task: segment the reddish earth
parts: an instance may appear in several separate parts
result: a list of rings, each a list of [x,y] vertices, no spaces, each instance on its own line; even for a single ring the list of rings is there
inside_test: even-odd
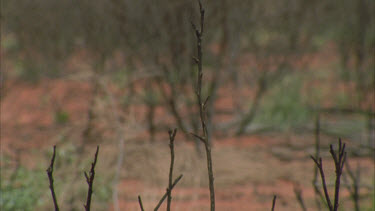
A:
[[[315,207],[313,190],[311,186],[313,163],[308,156],[313,153],[313,137],[309,135],[297,135],[288,133],[273,135],[254,135],[235,138],[215,137],[213,153],[215,175],[217,211],[236,210],[270,210],[273,195],[277,195],[276,210],[298,210],[299,206],[292,190],[298,183],[302,189],[307,208]],[[34,85],[22,82],[5,83],[6,92],[1,101],[1,156],[8,156],[14,161],[20,156],[22,165],[37,169],[36,160],[42,160],[43,166],[47,166],[48,160],[44,154],[55,144],[64,149],[71,146],[78,147],[82,144],[82,134],[87,122],[87,114],[92,96],[92,88],[88,82],[69,80],[42,80]],[[141,194],[146,210],[153,208],[164,193],[169,165],[169,155],[165,132],[159,132],[155,143],[149,143],[144,123],[146,107],[142,105],[131,106],[126,112],[118,112],[123,121],[121,127],[123,133],[119,134],[114,123],[117,119],[113,117],[113,110],[120,107],[123,90],[112,84],[108,89],[113,94],[114,106],[107,98],[95,101],[95,108],[97,113],[95,126],[101,137],[93,143],[85,143],[86,154],[97,144],[101,145],[100,161],[98,165],[97,174],[105,173],[113,175],[118,152],[119,136],[125,134],[124,162],[121,171],[121,180],[118,186],[121,210],[139,210],[137,196]],[[177,137],[175,175],[182,173],[184,177],[174,190],[172,206],[175,210],[207,210],[209,205],[206,171],[204,156],[198,157],[191,142],[183,142],[184,137],[179,133]],[[349,159],[353,166],[358,162],[362,165],[363,186],[361,190],[365,195],[371,192],[374,178],[374,160],[370,157]],[[219,91],[219,98],[217,102],[217,108],[225,110],[235,109],[232,86],[228,85]],[[172,118],[162,107],[157,107],[156,119],[170,124]],[[333,174],[333,166],[326,151],[323,156],[328,175]],[[352,205],[344,188],[342,195],[344,210],[352,210]],[[55,119],[58,111],[67,112],[68,123],[60,123]],[[246,90],[237,94],[250,98],[254,95],[253,91]],[[368,195],[363,198],[364,206],[370,207],[371,199]],[[322,145],[327,146],[335,140],[324,137]],[[232,118],[224,115],[218,118],[219,121],[227,121]],[[356,146],[354,142],[347,140],[348,148]],[[113,204],[109,203],[103,210],[112,210]],[[340,90],[345,91],[352,88],[338,86]],[[331,175],[328,182],[333,182]],[[48,192],[44,198],[49,198]]]

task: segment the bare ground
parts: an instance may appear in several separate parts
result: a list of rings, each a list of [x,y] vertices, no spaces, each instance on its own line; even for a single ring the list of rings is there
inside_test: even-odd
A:
[[[313,138],[309,135],[279,134],[275,135],[257,135],[234,138],[224,138],[216,137],[214,141],[213,158],[216,190],[217,210],[270,210],[273,195],[277,195],[277,210],[298,210],[299,206],[293,192],[294,185],[299,184],[302,190],[306,205],[311,208],[315,207],[313,190],[311,184],[313,173],[313,163],[309,157],[313,152]],[[90,87],[87,83],[74,81],[55,80],[44,81],[36,85],[17,83],[7,90],[6,97],[1,100],[1,150],[2,156],[8,156],[13,160],[21,156],[21,163],[29,168],[34,168],[39,165],[47,166],[48,160],[45,155],[55,143],[64,147],[68,143],[76,146],[80,145],[74,140],[80,140],[82,129],[85,123],[90,93]],[[140,128],[130,127],[126,130],[128,136],[139,138],[126,140],[124,152],[124,161],[121,172],[121,181],[119,185],[119,194],[121,210],[139,210],[137,196],[141,194],[146,210],[154,207],[164,192],[166,187],[169,164],[169,154],[166,136],[166,132],[158,136],[158,141],[151,143],[144,141],[148,137],[143,134],[139,135],[133,135]],[[205,159],[197,155],[192,143],[183,141],[182,137],[178,136],[176,142],[176,157],[175,176],[183,173],[184,177],[173,192],[173,210],[207,210],[209,205]],[[93,143],[88,143],[84,147],[86,151],[82,156],[89,156],[96,143],[102,146],[97,172],[98,175],[115,172],[114,161],[117,157],[118,140],[110,135],[104,134],[100,141]],[[357,162],[361,164],[362,170],[362,192],[366,195],[362,200],[364,206],[371,207],[371,198],[367,194],[373,191],[374,171],[374,161],[371,157],[348,158],[353,167]],[[69,123],[65,125],[59,125],[54,121],[56,110],[62,108],[69,113]],[[322,149],[329,183],[333,183],[333,167],[326,149]],[[352,205],[347,192],[344,188],[341,199],[344,210],[352,210]],[[336,140],[323,138],[323,146],[327,147],[330,142],[335,144]],[[111,210],[114,204],[110,201],[105,208]],[[355,145],[351,140],[345,140],[348,144],[348,148]],[[46,191],[46,198],[50,197]]]

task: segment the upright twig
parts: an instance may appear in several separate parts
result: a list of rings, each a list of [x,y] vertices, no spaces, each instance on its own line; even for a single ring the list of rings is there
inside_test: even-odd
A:
[[[46,171],[49,179],[49,186],[52,196],[55,209],[55,211],[59,211],[59,207],[57,201],[55,192],[54,187],[53,171],[55,159],[56,153],[56,144],[53,148],[53,153],[50,165]]]
[[[172,197],[171,194],[173,189],[177,183],[181,180],[183,176],[182,174],[173,181],[173,184],[172,181],[173,176],[174,158],[174,142],[177,131],[177,129],[173,129],[175,130],[169,130],[169,137],[170,143],[169,143],[171,158],[170,168],[169,175],[168,186],[166,190],[166,192],[160,200],[154,209],[154,211],[157,211],[166,198],[168,197],[167,202],[167,210],[170,211],[171,201]],[[138,200],[142,211],[144,210],[143,207],[141,199],[141,196],[138,196]]]
[[[167,197],[168,195],[168,189],[166,192],[160,200],[156,207],[155,206],[154,211],[157,211],[160,207],[161,205]],[[171,191],[175,186],[176,184],[180,181],[183,176],[182,174],[177,178],[175,179],[170,189]]]
[[[339,139],[339,145],[338,154],[333,150],[333,146],[331,144],[330,147],[330,153],[334,161],[335,167],[336,178],[335,179],[334,203],[335,204],[332,204],[327,188],[322,162],[322,158],[314,158],[312,155],[311,157],[315,163],[319,170],[321,176],[323,187],[324,192],[327,205],[330,211],[336,211],[338,210],[339,202],[340,180],[342,174],[342,170],[345,162],[346,156],[345,148],[345,144],[342,144],[341,139]]]
[[[86,181],[88,185],[88,193],[86,203],[84,206],[86,211],[90,211],[91,204],[91,200],[93,191],[93,185],[95,174],[95,168],[97,161],[97,159],[99,151],[99,146],[97,146],[97,148],[94,159],[93,163],[91,165],[91,169],[89,175],[85,172],[84,173],[86,180]]]
[[[170,143],[169,143],[171,158],[170,166],[169,177],[169,182],[167,192],[168,196],[167,203],[167,211],[170,211],[171,202],[172,198],[171,194],[172,192],[172,180],[173,176],[174,158],[174,140],[176,135],[177,129],[172,130],[174,131],[170,130],[169,131],[169,139]]]
[[[334,150],[332,145],[330,145],[330,152],[335,163],[335,169],[336,175],[335,188],[334,211],[338,210],[339,202],[340,183],[340,179],[342,174],[342,172],[346,158],[345,145],[346,144],[342,144],[341,139],[339,139],[339,145],[338,154],[336,154]]]
[[[163,196],[159,201],[155,208],[154,207],[154,211],[157,211],[160,207],[161,205],[168,196],[169,192],[168,188],[166,192]],[[183,175],[181,174],[180,176],[176,178],[169,189],[172,190],[178,182],[182,179]],[[142,211],[143,209],[143,205],[141,200],[141,196],[138,196],[138,200],[141,208]]]
[[[325,177],[322,163],[322,159],[320,157],[319,160],[317,160],[313,157],[311,155],[311,157],[314,161],[319,170],[321,176],[323,187],[324,192],[326,201],[327,203],[327,205],[330,211],[334,210],[333,209],[331,201],[328,193]]]
[[[141,211],[144,211],[143,205],[140,194],[138,197],[138,201],[141,209]]]
[[[274,211],[275,207],[276,201],[277,196],[275,195],[274,195],[272,203],[272,206],[271,211]]]
[[[197,43],[197,58],[193,58],[198,67],[198,72],[196,88],[196,93],[202,130],[203,130],[202,135],[192,134],[197,138],[203,142],[205,146],[206,155],[207,159],[207,165],[209,182],[210,200],[210,210],[213,211],[215,210],[215,201],[214,182],[213,169],[212,165],[211,150],[211,143],[208,136],[208,132],[206,122],[207,113],[206,109],[209,98],[208,96],[204,101],[202,98],[202,80],[203,76],[202,61],[202,38],[204,30],[204,17],[205,11],[200,0],[198,0],[200,12],[200,29],[192,22],[191,23],[196,35]]]

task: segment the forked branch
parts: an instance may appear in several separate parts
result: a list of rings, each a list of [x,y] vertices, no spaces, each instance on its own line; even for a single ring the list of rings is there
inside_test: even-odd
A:
[[[338,154],[335,152],[332,145],[330,145],[330,152],[333,159],[334,159],[335,165],[336,178],[335,185],[334,211],[338,210],[339,202],[340,182],[341,177],[344,165],[346,159],[345,144],[342,144],[341,139],[339,139],[339,145]]]
[[[155,206],[154,211],[157,211],[160,207],[161,205],[167,197],[169,193],[169,190],[172,190],[175,186],[181,179],[183,177],[182,173],[178,178],[175,179],[170,188],[167,189],[166,192],[160,200],[156,207]],[[142,196],[138,196],[138,200],[141,210],[142,211],[144,211],[142,202],[141,197]]]
[[[91,165],[91,169],[89,173],[89,174],[85,172],[84,173],[86,180],[86,181],[88,185],[88,193],[86,203],[84,206],[86,211],[90,211],[91,205],[91,201],[93,190],[93,185],[95,174],[95,168],[97,161],[97,159],[99,151],[99,146],[97,146],[97,147],[93,163]]]
[[[168,188],[167,186],[166,192],[160,200],[154,209],[154,211],[157,211],[160,207],[166,198],[168,197],[167,202],[167,210],[170,211],[172,197],[171,195],[172,191],[176,184],[180,181],[183,176],[182,174],[173,181],[173,184],[172,181],[173,176],[174,160],[174,142],[177,131],[177,129],[173,129],[175,130],[169,130],[169,143],[171,158],[169,175],[168,184]],[[138,200],[141,210],[142,211],[144,210],[141,198],[141,196],[138,196]]]
[[[339,206],[340,181],[344,164],[346,159],[345,144],[342,144],[341,139],[339,139],[339,144],[338,153],[335,152],[332,145],[330,145],[330,153],[334,161],[336,177],[335,181],[334,204],[332,204],[327,188],[323,167],[322,158],[314,158],[312,155],[311,157],[319,170],[321,176],[323,187],[325,197],[327,204],[328,207],[330,211],[337,211]]]
[[[155,206],[154,211],[157,211],[160,207],[163,202],[164,202],[165,198],[167,198],[168,194],[168,189],[166,192],[160,200],[156,207]],[[177,178],[175,179],[170,189],[171,191],[175,186],[179,181],[180,181],[183,176],[182,174]]]

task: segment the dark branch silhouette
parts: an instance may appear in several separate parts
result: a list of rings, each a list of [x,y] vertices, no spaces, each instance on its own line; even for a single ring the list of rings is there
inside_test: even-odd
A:
[[[86,181],[88,185],[88,193],[86,203],[84,206],[86,211],[90,211],[91,204],[91,200],[93,191],[93,185],[95,174],[95,168],[97,161],[97,159],[99,151],[99,146],[97,146],[97,148],[94,159],[93,163],[91,165],[91,169],[89,175],[85,172],[84,173],[86,180]]]
[[[157,211],[160,207],[163,202],[164,202],[165,198],[167,198],[168,193],[168,189],[161,199],[157,205],[154,209],[154,211]],[[181,179],[183,177],[182,173],[178,178],[175,179],[170,189],[172,190],[175,186]]]
[[[275,195],[274,195],[272,203],[272,206],[271,211],[274,211],[275,207],[276,201],[277,196]]]
[[[141,209],[141,211],[144,211],[143,205],[140,194],[138,197],[138,201]]]
[[[169,136],[170,144],[169,144],[171,156],[170,168],[169,175],[169,182],[167,192],[168,196],[167,203],[167,211],[170,211],[172,196],[171,197],[172,189],[172,180],[173,176],[174,158],[174,142],[177,130],[177,129],[172,130],[174,131],[170,130],[169,131]]]
[[[55,209],[55,211],[59,211],[59,207],[57,201],[55,192],[54,187],[53,171],[55,159],[56,153],[56,144],[53,148],[53,153],[50,165],[46,171],[49,179],[49,186],[53,200],[54,205]]]
[[[207,112],[206,110],[209,97],[207,97],[203,102],[202,91],[202,84],[203,74],[202,63],[203,65],[202,58],[202,38],[204,30],[204,17],[205,11],[200,0],[199,2],[198,0],[200,12],[200,29],[192,22],[191,23],[196,35],[197,43],[197,58],[193,58],[198,67],[197,81],[196,88],[196,94],[202,130],[202,135],[192,134],[204,143],[206,153],[208,174],[209,181],[210,201],[210,210],[213,211],[215,210],[215,201],[214,180],[212,163],[211,150],[211,143],[209,139],[207,126],[206,123]]]
[[[322,158],[314,158],[312,155],[311,157],[315,163],[319,170],[321,176],[323,187],[325,197],[327,205],[330,211],[337,211],[339,206],[339,199],[340,183],[340,179],[342,174],[342,170],[345,162],[346,156],[345,148],[345,144],[342,144],[341,139],[339,139],[339,145],[338,154],[333,150],[333,146],[331,144],[330,147],[330,153],[334,161],[335,167],[336,178],[335,181],[334,202],[334,204],[332,204],[327,188],[323,167]]]
[[[341,139],[339,139],[339,143],[338,156],[335,152],[332,145],[330,145],[330,152],[335,163],[336,180],[335,183],[334,207],[334,211],[338,210],[339,202],[340,183],[340,179],[342,174],[342,172],[346,158],[345,145],[346,144],[342,144]]]
[[[169,173],[168,186],[166,190],[166,192],[160,200],[154,209],[154,211],[157,211],[166,198],[168,197],[167,204],[167,210],[171,211],[170,210],[171,202],[172,198],[171,194],[173,189],[178,182],[180,181],[183,176],[182,174],[173,181],[173,184],[172,181],[173,176],[174,158],[174,142],[177,131],[177,129],[172,130],[169,130],[169,138],[170,142],[169,144],[171,156],[170,170]],[[142,211],[143,209],[144,211],[143,206],[141,199],[141,196],[138,196],[138,200]]]

